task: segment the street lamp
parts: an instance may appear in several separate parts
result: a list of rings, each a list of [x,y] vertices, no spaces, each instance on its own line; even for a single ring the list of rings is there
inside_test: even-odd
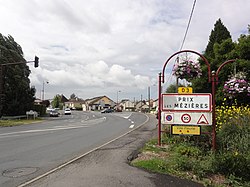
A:
[[[120,91],[121,90],[117,91],[117,104],[116,108],[118,111],[118,101],[119,103],[118,98],[119,92],[122,92]]]
[[[44,82],[43,80],[43,84],[42,95],[42,101],[44,101],[45,97],[44,98],[45,91],[44,89],[45,85],[44,87],[45,83],[48,84],[49,84],[49,81]]]

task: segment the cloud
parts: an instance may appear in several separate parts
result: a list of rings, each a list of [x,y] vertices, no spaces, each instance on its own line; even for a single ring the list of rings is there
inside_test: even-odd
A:
[[[47,97],[51,98],[58,93],[63,93],[67,96],[74,93],[80,97],[85,98],[106,94],[115,99],[117,90],[121,90],[121,96],[131,98],[143,94],[146,98],[147,86],[154,85],[165,62],[172,54],[179,50],[181,45],[193,3],[193,0],[156,0],[93,0],[89,1],[73,0],[45,0],[41,1],[19,0],[0,2],[0,14],[1,34],[6,35],[11,34],[22,47],[26,60],[32,60],[36,54],[40,59],[40,67],[35,69],[30,65],[31,73],[31,83],[36,86],[38,98],[44,80],[49,80],[46,90]],[[224,1],[220,0],[213,0],[209,1],[197,1],[188,34],[183,49],[190,49],[200,52],[204,51],[215,22],[220,18],[228,29],[235,40],[243,33],[247,32],[249,13],[250,1],[246,0],[237,1],[233,0]],[[171,63],[167,68],[169,80],[174,80],[171,76]],[[151,97],[157,97],[156,93]]]

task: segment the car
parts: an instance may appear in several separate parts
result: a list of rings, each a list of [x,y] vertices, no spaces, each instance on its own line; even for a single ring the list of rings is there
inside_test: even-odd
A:
[[[105,108],[107,109],[102,110],[101,113],[112,113],[113,111],[113,109]]]
[[[59,116],[59,112],[57,110],[53,109],[51,110],[50,111],[49,115],[50,113],[50,117],[58,117]]]
[[[66,108],[64,111],[64,114],[67,115],[71,115],[71,111],[70,108]]]

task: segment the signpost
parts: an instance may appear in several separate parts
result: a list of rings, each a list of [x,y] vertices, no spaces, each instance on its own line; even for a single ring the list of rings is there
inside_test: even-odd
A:
[[[158,110],[158,145],[161,146],[161,134],[166,131],[162,131],[162,124],[169,124],[173,126],[172,133],[175,134],[181,134],[196,135],[200,134],[200,125],[211,125],[212,123],[213,130],[212,134],[213,138],[212,142],[213,144],[213,149],[215,149],[215,135],[216,137],[215,128],[215,118],[213,114],[215,113],[215,95],[213,91],[211,96],[211,94],[192,94],[193,90],[188,87],[182,87],[178,89],[178,94],[162,94],[162,83],[164,83],[165,74],[165,70],[167,65],[173,57],[177,56],[181,53],[192,53],[198,55],[202,62],[204,62],[207,67],[208,84],[212,82],[210,65],[207,59],[201,54],[195,51],[191,50],[182,50],[184,51],[179,51],[170,56],[164,64],[162,71],[162,73],[159,73],[158,96],[159,109]],[[179,124],[183,126],[180,126],[175,124]],[[210,119],[212,115],[212,120]]]

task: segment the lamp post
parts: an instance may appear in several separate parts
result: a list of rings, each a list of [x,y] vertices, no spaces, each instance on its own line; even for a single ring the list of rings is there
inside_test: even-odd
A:
[[[45,95],[45,88],[44,90],[45,86],[45,82],[47,85],[49,82],[49,81],[44,82],[43,80],[43,82],[42,95],[42,101],[44,101],[45,97],[44,93]]]
[[[117,104],[116,108],[118,112],[118,102],[119,102],[118,98],[119,92],[121,92],[119,89],[117,92]]]

